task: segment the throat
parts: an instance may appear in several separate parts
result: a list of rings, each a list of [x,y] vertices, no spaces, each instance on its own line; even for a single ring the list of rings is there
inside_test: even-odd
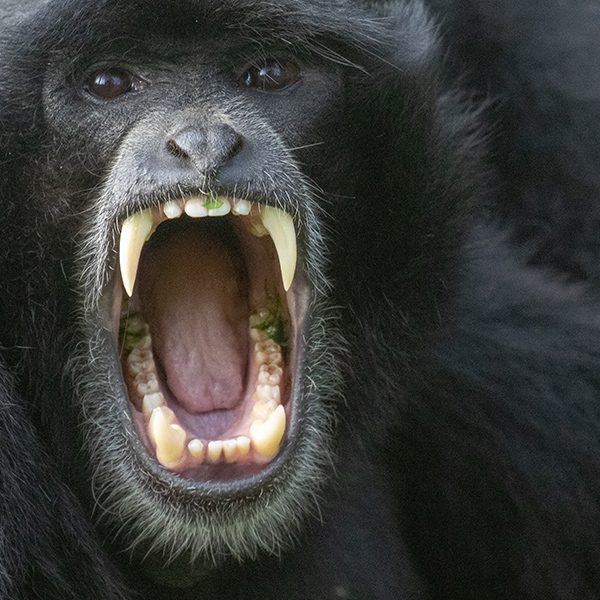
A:
[[[250,313],[247,279],[241,258],[215,236],[199,236],[189,230],[163,244],[151,246],[140,267],[140,310],[150,325],[155,359],[167,389],[189,413],[198,413],[222,409],[231,409],[240,404],[247,383],[250,346],[248,336],[248,325]]]

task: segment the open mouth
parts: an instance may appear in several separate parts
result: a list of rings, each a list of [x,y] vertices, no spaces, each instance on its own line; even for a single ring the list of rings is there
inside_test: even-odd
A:
[[[279,209],[235,198],[195,196],[137,212],[123,222],[120,245],[120,268],[124,291],[116,300],[121,364],[137,433],[151,456],[168,469],[188,479],[200,481],[239,478],[258,473],[279,454],[289,436],[295,373],[298,362],[296,346],[305,310],[305,288],[296,272],[296,236],[291,216]]]

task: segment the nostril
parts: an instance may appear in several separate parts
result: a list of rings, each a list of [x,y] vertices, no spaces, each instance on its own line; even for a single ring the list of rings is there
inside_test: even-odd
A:
[[[166,148],[169,153],[176,158],[181,159],[188,159],[190,158],[189,154],[178,145],[173,139],[169,139],[166,144]]]
[[[239,134],[237,132],[233,132],[234,138],[233,138],[229,152],[226,159],[231,159],[242,150],[243,144],[243,137]]]

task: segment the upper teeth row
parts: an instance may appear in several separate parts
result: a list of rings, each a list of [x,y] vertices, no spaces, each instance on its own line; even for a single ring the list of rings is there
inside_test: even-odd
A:
[[[133,291],[139,262],[143,246],[160,223],[166,220],[180,217],[184,212],[192,218],[222,216],[231,212],[235,215],[248,215],[252,212],[253,221],[251,231],[257,236],[269,234],[273,241],[278,255],[284,288],[286,292],[290,287],[295,273],[297,253],[296,246],[296,237],[293,222],[289,214],[277,208],[241,200],[218,197],[195,196],[181,201],[167,202],[159,208],[142,210],[127,218],[123,223],[120,240],[120,270],[125,290],[130,297]]]

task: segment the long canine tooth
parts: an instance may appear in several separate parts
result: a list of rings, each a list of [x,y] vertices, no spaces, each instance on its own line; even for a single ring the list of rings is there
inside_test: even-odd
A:
[[[182,427],[178,424],[175,415],[169,408],[162,406],[154,409],[150,418],[148,425],[148,433],[151,440],[155,443],[157,459],[166,467],[171,467],[181,458],[185,446],[186,434]]]
[[[254,448],[258,453],[271,459],[277,452],[285,430],[286,421],[285,408],[280,404],[265,422],[258,420],[253,422],[250,428],[250,435]]]
[[[293,222],[291,216],[282,210],[273,207],[263,206],[261,212],[262,223],[269,233],[275,245],[279,259],[282,276],[283,284],[285,291],[289,290],[293,279],[296,267],[297,255],[296,237]]]
[[[120,239],[120,267],[123,284],[128,297],[132,295],[136,277],[137,270],[142,249],[145,242],[150,236],[152,231],[153,221],[150,210],[146,210],[136,213],[125,220],[122,227]]]

